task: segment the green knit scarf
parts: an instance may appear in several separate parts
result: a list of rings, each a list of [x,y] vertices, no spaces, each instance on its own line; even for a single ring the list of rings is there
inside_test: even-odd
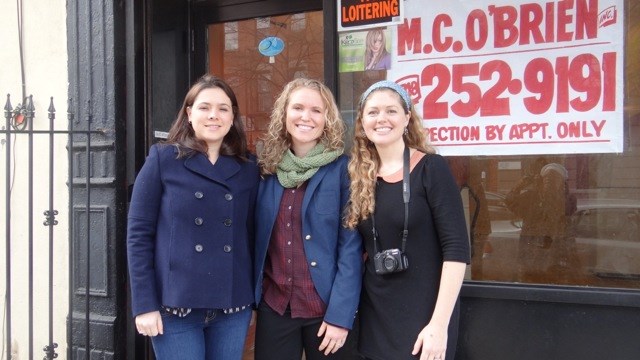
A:
[[[291,188],[296,187],[312,177],[316,173],[320,167],[325,165],[331,162],[337,158],[343,153],[343,149],[325,152],[325,146],[319,142],[305,157],[301,158],[295,156],[290,149],[287,150],[281,162],[279,163],[277,171],[277,177],[281,185],[285,188]]]

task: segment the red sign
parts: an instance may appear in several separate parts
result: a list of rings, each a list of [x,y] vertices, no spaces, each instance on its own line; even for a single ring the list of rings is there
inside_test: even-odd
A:
[[[399,0],[338,0],[338,31],[353,30],[391,25],[397,24],[402,22],[402,5],[403,1]]]
[[[442,2],[431,2],[428,8],[415,1],[406,1],[405,8],[407,15],[402,23],[388,29],[391,33],[392,62],[386,78],[396,82],[407,90],[427,130],[430,142],[444,155],[470,155],[596,153],[621,152],[623,148],[624,25],[618,14],[623,13],[624,0],[537,1],[531,0],[453,0]]]

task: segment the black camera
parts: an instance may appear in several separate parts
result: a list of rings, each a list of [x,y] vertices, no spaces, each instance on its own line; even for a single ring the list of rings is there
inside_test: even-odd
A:
[[[408,268],[408,259],[406,255],[399,249],[389,249],[377,253],[374,257],[374,265],[376,273],[380,275],[401,272]]]

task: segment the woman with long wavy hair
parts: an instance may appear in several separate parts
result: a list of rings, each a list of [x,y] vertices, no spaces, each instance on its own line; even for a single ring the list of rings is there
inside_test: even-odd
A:
[[[459,307],[458,298],[466,266],[469,261],[469,245],[462,203],[456,183],[445,160],[427,145],[421,122],[406,91],[396,83],[384,80],[371,85],[362,95],[355,124],[355,136],[349,167],[351,182],[351,196],[346,224],[350,228],[357,228],[363,238],[367,257],[359,313],[360,322],[359,351],[366,359],[384,360],[389,359],[454,360]]]
[[[259,187],[256,218],[255,302],[258,306],[257,314],[255,360],[301,359],[303,351],[307,360],[348,359],[350,348],[343,348],[354,322],[360,294],[362,263],[362,241],[357,231],[343,226],[343,213],[349,198],[348,159],[343,153],[343,136],[345,128],[333,96],[327,87],[318,81],[309,79],[295,79],[286,85],[274,105],[263,151],[258,159],[263,177]]]
[[[391,63],[391,56],[386,47],[386,38],[383,29],[372,29],[367,32],[365,54],[364,58],[365,70],[389,70]]]

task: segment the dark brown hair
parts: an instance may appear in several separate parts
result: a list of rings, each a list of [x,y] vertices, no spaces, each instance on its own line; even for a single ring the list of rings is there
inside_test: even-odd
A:
[[[212,75],[206,74],[196,81],[189,90],[179,111],[176,119],[173,123],[165,143],[177,146],[178,150],[178,158],[191,156],[197,152],[207,154],[208,146],[206,142],[195,137],[194,131],[192,127],[189,123],[187,112],[187,108],[192,106],[197,96],[205,89],[218,88],[224,91],[231,101],[232,109],[234,117],[232,125],[228,133],[224,136],[220,151],[220,155],[234,156],[242,160],[247,160],[247,145],[245,132],[240,116],[238,104],[235,94],[231,88],[225,81],[218,77]]]

